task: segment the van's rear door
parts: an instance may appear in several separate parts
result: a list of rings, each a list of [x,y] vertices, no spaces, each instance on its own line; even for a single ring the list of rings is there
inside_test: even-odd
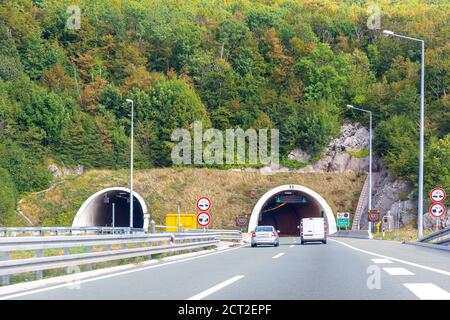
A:
[[[314,238],[318,238],[320,239],[325,238],[325,234],[324,219],[322,218],[315,218],[314,221]]]
[[[325,238],[325,234],[324,219],[322,218],[304,218],[303,220],[302,218],[303,232],[303,237],[307,239],[323,239]]]

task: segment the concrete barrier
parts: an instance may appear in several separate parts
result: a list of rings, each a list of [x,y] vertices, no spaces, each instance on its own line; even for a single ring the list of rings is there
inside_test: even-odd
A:
[[[369,230],[346,230],[348,231],[342,230],[344,231],[339,231],[328,236],[333,237],[342,237],[351,238],[366,239],[370,239],[370,237],[368,231]]]

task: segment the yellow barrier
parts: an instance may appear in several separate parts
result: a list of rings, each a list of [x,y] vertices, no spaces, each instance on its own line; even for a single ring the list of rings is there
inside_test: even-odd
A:
[[[184,229],[196,229],[197,227],[197,218],[196,214],[180,214],[180,222],[179,222],[183,230]],[[178,232],[178,214],[166,214],[166,231],[169,232]]]

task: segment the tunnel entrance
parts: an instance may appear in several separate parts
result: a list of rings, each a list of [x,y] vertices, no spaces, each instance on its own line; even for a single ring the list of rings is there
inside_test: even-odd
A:
[[[114,205],[114,227],[130,227],[130,190],[126,188],[116,187],[102,190],[89,197],[83,204],[78,211],[74,219],[72,226],[82,227],[87,226],[100,226],[113,227],[113,203]],[[133,193],[133,228],[146,228],[144,219],[147,213],[147,208],[144,201],[141,196],[134,192]]]
[[[274,195],[269,199],[263,207],[261,212],[259,224],[262,225],[271,225],[280,231],[280,236],[297,236],[299,232],[297,227],[300,223],[300,220],[307,217],[324,217],[324,211],[312,197],[297,191],[291,191],[287,190]]]
[[[259,199],[252,212],[249,223],[249,232],[253,231],[257,225],[271,225],[280,231],[280,236],[299,236],[299,231],[297,227],[300,223],[301,219],[309,217],[323,217],[327,220],[329,234],[333,233],[337,231],[334,215],[331,209],[324,199],[318,194],[310,189],[300,185],[282,185],[267,192]]]

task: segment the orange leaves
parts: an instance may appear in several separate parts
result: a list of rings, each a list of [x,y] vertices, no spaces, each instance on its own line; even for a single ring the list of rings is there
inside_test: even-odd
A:
[[[60,92],[66,92],[70,90],[74,85],[73,81],[65,72],[64,68],[59,64],[57,64],[45,71],[42,76],[42,83],[48,90]]]
[[[137,67],[133,65],[127,65],[126,72],[129,76],[125,78],[123,86],[120,88],[123,93],[127,92],[133,88],[138,88],[144,91],[148,92],[152,86],[156,79],[158,79],[162,74],[155,72],[149,73],[144,66]]]
[[[80,103],[86,111],[92,113],[96,111],[100,96],[107,84],[107,81],[99,77],[97,77],[93,82],[86,85],[81,93],[80,98]]]

